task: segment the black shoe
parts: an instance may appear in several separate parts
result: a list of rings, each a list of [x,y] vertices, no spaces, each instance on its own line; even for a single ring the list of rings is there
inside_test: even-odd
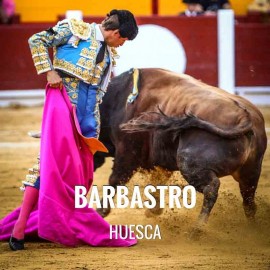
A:
[[[19,250],[23,250],[24,248],[24,239],[17,239],[11,235],[10,239],[9,240],[9,246],[11,250],[15,251]]]

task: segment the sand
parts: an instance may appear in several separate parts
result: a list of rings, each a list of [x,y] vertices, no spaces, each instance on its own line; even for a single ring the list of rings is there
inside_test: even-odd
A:
[[[144,209],[113,209],[111,213],[105,220],[113,224],[145,224],[159,225],[162,239],[149,240],[145,239],[140,240],[136,246],[129,248],[97,248],[86,246],[75,248],[67,248],[60,245],[42,241],[27,242],[25,251],[11,252],[6,242],[0,242],[0,269],[113,269],[270,269],[270,151],[269,146],[264,159],[262,172],[257,191],[256,200],[258,207],[255,224],[249,224],[244,215],[238,184],[230,177],[222,178],[218,200],[211,214],[208,224],[203,230],[201,238],[197,240],[189,239],[190,232],[195,223],[201,207],[202,195],[197,193],[197,206],[192,209],[165,209],[161,216],[147,216]],[[28,168],[32,166],[39,149],[39,140],[31,138],[26,134],[30,130],[40,130],[42,107],[27,108],[19,107],[0,109],[0,119],[1,123],[0,134],[0,219],[21,204],[22,194],[19,189],[21,181],[24,177]],[[100,187],[107,182],[112,164],[112,159],[107,159],[106,164],[95,173],[94,183]],[[128,185],[131,189],[134,184],[145,185],[149,183],[150,177],[141,173],[136,173]],[[268,130],[268,142],[270,134],[270,107],[260,107],[266,119],[266,126]],[[186,184],[180,174],[175,172],[168,183]],[[155,182],[158,173],[154,177]]]

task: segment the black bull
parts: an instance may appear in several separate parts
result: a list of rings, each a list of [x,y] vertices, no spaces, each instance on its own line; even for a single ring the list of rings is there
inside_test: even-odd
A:
[[[199,218],[200,223],[206,222],[212,208],[217,200],[220,183],[219,177],[230,175],[238,182],[243,200],[244,211],[248,219],[253,220],[256,210],[254,198],[261,171],[261,166],[267,142],[263,116],[255,106],[243,98],[228,93],[220,89],[205,84],[187,75],[180,75],[161,69],[139,69],[139,95],[133,103],[127,103],[127,99],[131,92],[133,85],[133,75],[131,71],[122,74],[112,79],[107,92],[100,107],[101,119],[101,125],[100,140],[110,149],[108,154],[98,153],[94,156],[96,169],[104,163],[106,156],[115,157],[109,184],[115,187],[127,183],[137,168],[150,169],[159,166],[169,171],[180,171],[186,181],[204,195],[203,206]],[[97,209],[101,215],[106,216],[111,209]]]

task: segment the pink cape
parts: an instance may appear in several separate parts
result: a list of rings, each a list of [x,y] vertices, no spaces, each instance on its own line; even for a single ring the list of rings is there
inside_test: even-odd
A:
[[[75,193],[74,189],[76,185],[83,185],[89,190],[93,180],[93,156],[82,139],[80,132],[76,128],[73,111],[68,97],[65,91],[47,88],[43,115],[42,128],[41,151],[41,166],[40,171],[41,183],[39,196],[38,209],[33,210],[27,223],[26,235],[37,235],[42,238],[57,243],[69,246],[75,246],[83,244],[87,244],[93,246],[130,246],[136,244],[137,240],[133,237],[126,239],[110,239],[110,226],[94,209],[86,207],[81,209],[75,209]],[[0,240],[6,240],[10,237],[12,230],[20,212],[20,207],[9,214],[0,221]]]

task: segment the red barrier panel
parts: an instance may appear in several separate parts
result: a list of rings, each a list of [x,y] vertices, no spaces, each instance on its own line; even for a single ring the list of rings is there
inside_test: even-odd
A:
[[[212,85],[217,85],[217,69],[218,65],[217,60],[217,17],[197,17],[193,18],[183,17],[165,17],[153,16],[151,17],[137,17],[138,24],[156,24],[167,28],[175,34],[181,42],[185,50],[187,58],[187,65],[185,73]],[[1,39],[0,46],[1,55],[0,68],[0,90],[15,89],[31,89],[44,88],[46,81],[46,75],[36,75],[27,41],[30,36],[35,33],[48,28],[53,24],[18,24],[16,25],[0,26],[0,35]],[[270,24],[236,22],[235,30],[236,36],[236,41],[235,45],[236,51],[236,86],[270,86],[270,80],[269,72],[270,68]],[[94,17],[84,19],[89,22],[95,21],[100,23],[102,17]]]
[[[0,26],[0,35],[1,39],[0,44],[1,59],[0,64],[0,90],[21,89],[33,89],[44,88],[46,83],[46,75],[37,75],[33,62],[28,44],[29,37],[35,33],[48,28],[51,27],[51,24],[18,24],[16,25]]]
[[[236,24],[235,31],[235,43],[236,59],[235,63],[236,67],[235,69],[236,77],[236,86],[270,86],[270,24],[247,23],[249,24]]]

